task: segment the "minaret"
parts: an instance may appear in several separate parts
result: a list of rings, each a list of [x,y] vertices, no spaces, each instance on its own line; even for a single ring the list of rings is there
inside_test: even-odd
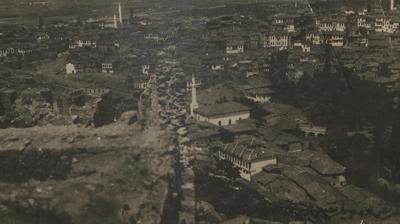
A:
[[[120,2],[118,6],[119,20],[120,24],[124,23],[123,22],[122,15],[122,9],[121,4]]]
[[[113,25],[116,30],[118,27],[117,22],[117,18],[115,13],[114,16],[114,25]]]
[[[200,84],[196,83],[195,77],[196,76],[192,75],[192,81],[189,85],[191,88],[192,100],[190,106],[190,114],[193,118],[194,116],[194,110],[198,109],[199,107],[197,100],[197,94],[196,87]]]

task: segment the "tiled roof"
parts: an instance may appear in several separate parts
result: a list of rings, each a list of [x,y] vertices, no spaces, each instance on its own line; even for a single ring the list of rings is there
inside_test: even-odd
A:
[[[200,106],[200,108],[196,112],[204,116],[210,116],[208,117],[215,116],[224,115],[241,112],[249,112],[250,108],[239,103],[235,102],[228,102],[224,103],[205,106]]]
[[[222,146],[222,151],[226,151],[224,152],[235,155],[237,157],[242,159],[246,161],[259,161],[259,160],[275,158],[277,156],[286,153],[275,145],[266,143],[255,138],[248,138],[246,139],[238,140],[234,142],[226,144]]]

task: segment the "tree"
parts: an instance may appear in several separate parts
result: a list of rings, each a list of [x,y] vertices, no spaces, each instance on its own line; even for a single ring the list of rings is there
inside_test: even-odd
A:
[[[218,160],[216,166],[216,167],[218,170],[222,170],[225,175],[230,179],[233,180],[240,177],[240,173],[239,168],[234,166],[234,164],[226,160]]]
[[[41,16],[39,16],[38,21],[38,25],[39,29],[42,29],[44,24],[43,19],[43,17]]]

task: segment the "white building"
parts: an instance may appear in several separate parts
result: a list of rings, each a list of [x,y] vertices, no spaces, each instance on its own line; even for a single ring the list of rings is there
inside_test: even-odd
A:
[[[339,33],[333,33],[325,35],[325,43],[328,44],[329,44],[334,47],[342,47],[344,46],[344,42],[345,40],[343,35]]]
[[[265,34],[264,37],[264,47],[267,48],[276,48],[274,47],[281,48],[288,48],[290,45],[290,39],[291,39],[289,35],[285,34],[272,33],[270,34]]]
[[[374,29],[375,27],[375,32],[392,33],[393,33],[398,29],[399,25],[398,23],[392,23],[392,22],[390,18],[384,18],[380,17],[382,18],[376,18],[375,20]]]
[[[240,40],[227,40],[226,42],[225,49],[225,53],[228,54],[239,54],[244,53],[244,41]]]
[[[307,33],[306,36],[306,41],[310,42],[315,45],[323,44],[322,43],[322,39],[320,35],[316,33]]]
[[[3,49],[0,49],[0,57],[6,57],[10,55],[13,55],[15,53],[15,49],[11,47],[7,47]]]
[[[363,16],[362,17],[358,17],[357,20],[357,27],[362,28],[371,29],[372,25],[368,20],[368,18]]]
[[[318,19],[317,24],[317,25],[320,31],[323,32],[343,32],[346,30],[346,26],[344,22],[338,21],[319,21]]]
[[[67,63],[66,66],[66,74],[76,74],[77,72],[76,66],[75,65],[71,63]]]
[[[111,63],[103,63],[101,64],[102,68],[102,73],[108,73],[112,74],[114,73],[113,64]]]
[[[302,52],[311,52],[311,46],[308,44],[300,42],[295,42],[293,45],[294,48],[298,48],[302,50]]]
[[[136,77],[134,81],[134,88],[136,89],[143,90],[147,88],[148,83],[149,79],[148,76],[143,76],[139,77]]]
[[[286,26],[285,24],[284,31],[291,33],[296,32],[295,25],[293,24],[287,24]]]
[[[239,103],[235,102],[225,102],[227,103],[216,104],[214,105],[200,106],[195,113],[197,121],[202,121],[211,123],[215,125],[222,126],[231,125],[236,124],[239,120],[250,119],[250,108]]]
[[[250,137],[250,138],[236,140],[236,142],[230,143],[223,146],[219,149],[218,155],[220,160],[225,160],[231,162],[234,166],[239,168],[240,176],[247,181],[251,181],[252,176],[262,171],[263,167],[270,165],[274,165],[278,163],[278,156],[284,153],[281,149],[274,145],[268,144]]]
[[[223,71],[225,67],[224,64],[220,64],[216,63],[217,64],[212,64],[210,67],[211,70],[214,71]]]
[[[145,75],[149,75],[150,65],[148,64],[143,64],[142,67],[142,74]]]
[[[72,49],[87,47],[90,48],[97,48],[97,41],[93,39],[75,39],[69,44],[69,48]]]

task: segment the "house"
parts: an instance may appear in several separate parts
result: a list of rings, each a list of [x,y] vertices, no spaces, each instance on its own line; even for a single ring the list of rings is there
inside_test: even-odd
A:
[[[161,40],[162,40],[162,39],[158,33],[153,33],[152,32],[144,34],[144,39],[149,40],[155,41],[157,42]]]
[[[235,141],[221,146],[218,151],[218,156],[220,160],[225,160],[231,162],[234,166],[239,168],[240,176],[247,181],[251,181],[252,176],[258,173],[262,172],[263,167],[269,165],[278,164],[278,155],[284,154],[284,152],[274,145],[264,142],[253,137],[244,137]]]
[[[372,22],[370,18],[365,16],[361,16],[357,18],[357,27],[361,28],[365,28],[368,29],[368,30],[372,28]]]
[[[315,125],[309,121],[301,119],[297,119],[298,127],[298,129],[302,131],[307,136],[322,136],[326,134],[326,127],[320,126]]]
[[[106,39],[101,39],[103,40],[99,40],[97,44],[97,48],[102,51],[107,52],[119,49],[120,47],[120,42],[118,40]]]
[[[68,57],[65,66],[65,70],[66,74],[90,73],[102,72],[101,71],[101,65],[98,61],[99,59],[99,55],[95,54],[83,53],[83,52],[80,54],[73,54]]]
[[[308,32],[310,33],[306,33],[306,41],[310,42],[315,45],[317,45],[322,44],[322,40],[321,35],[316,32]]]
[[[102,64],[101,62],[102,72],[103,73],[112,73],[110,74],[114,73],[114,68],[113,63],[109,62],[103,62]]]
[[[106,73],[111,73],[109,74],[115,73],[118,65],[119,58],[115,55],[109,54],[107,55],[100,51],[94,51],[76,50],[79,52],[68,56],[65,66],[65,71],[67,74],[88,73],[99,73],[97,72]]]
[[[374,19],[376,20],[375,21],[374,26],[375,32],[392,33],[393,33],[398,29],[399,25],[399,23],[396,23],[392,22],[390,18],[382,17],[378,17]]]
[[[217,63],[213,63],[210,65],[210,69],[213,71],[224,71],[225,67],[226,66],[222,63],[221,63],[215,62]]]
[[[259,69],[257,61],[249,60],[241,60],[231,66],[236,69],[239,72],[243,74],[244,73],[247,78],[254,76],[259,74]]]
[[[340,20],[331,19],[327,20],[317,20],[317,24],[319,31],[324,32],[343,32],[346,30],[346,26],[344,21]]]
[[[66,74],[75,74],[77,73],[77,69],[76,64],[74,64],[70,62],[69,61],[66,65]]]
[[[256,134],[257,128],[257,121],[252,119],[247,119],[245,120],[241,120],[237,122],[237,123],[233,125],[223,126],[223,130],[225,131],[224,136],[224,140],[228,141],[232,141],[236,138],[245,135],[252,135]]]
[[[232,101],[236,98],[237,99],[241,97],[242,93],[235,88],[231,87],[233,86],[219,84],[219,85],[214,86],[206,89],[200,90],[197,95],[198,101],[200,105],[213,105],[217,104],[221,102]]]
[[[284,27],[284,31],[291,33],[296,32],[295,27],[295,25],[293,24],[286,24]]]
[[[293,43],[293,48],[295,48],[296,50],[296,48],[301,50],[303,52],[309,52],[307,53],[311,52],[311,45],[307,43],[299,42],[301,41],[297,41]]]
[[[216,105],[201,106],[197,109],[196,114],[196,119],[199,121],[203,121],[211,123],[218,126],[222,126],[236,124],[239,120],[250,119],[250,108],[239,103],[235,102],[224,102],[226,103],[214,104]]]
[[[324,35],[324,40],[326,44],[329,44],[333,46],[334,47],[343,47],[344,45],[344,35],[342,33],[336,32],[326,32]]]
[[[147,75],[140,75],[142,76],[138,76],[134,77],[133,83],[134,89],[143,90],[147,87],[148,81],[149,79]]]
[[[208,69],[215,72],[218,71],[224,71],[225,69],[225,62],[223,59],[223,54],[219,54],[214,52],[212,53],[207,53],[201,58],[202,62],[202,65],[206,67]]]
[[[282,30],[284,30],[287,32],[295,32],[294,18],[290,16],[284,15],[277,15],[276,17],[275,15],[272,21],[272,25],[275,27],[280,26],[282,27]]]
[[[189,138],[189,142],[193,144],[202,145],[208,145],[213,142],[222,140],[222,131],[220,128],[206,122],[198,122],[193,124],[188,125],[187,129],[188,129],[187,137]]]
[[[81,35],[83,36],[76,37],[71,41],[69,45],[69,49],[74,49],[87,47],[88,48],[97,48],[97,38],[99,38],[95,35]]]
[[[274,103],[270,102],[272,103],[267,103],[263,104],[263,108],[268,115],[264,117],[266,126],[272,128],[285,131],[288,130],[294,130],[298,128],[298,124],[297,120],[300,119],[305,119],[305,116],[303,112],[297,108],[289,105],[277,103]]]
[[[323,210],[328,217],[331,217],[341,213],[343,204],[347,201],[345,197],[326,181],[318,175],[308,172],[302,172],[290,178],[303,188],[307,195],[314,199],[313,203]]]
[[[14,55],[15,51],[16,50],[12,47],[3,47],[5,48],[1,48],[0,51],[0,57],[7,57],[11,55]]]
[[[239,38],[233,38],[235,39],[230,39],[226,40],[225,45],[225,53],[228,54],[239,54],[244,53],[244,40],[243,40]]]
[[[268,33],[264,34],[264,47],[267,48],[288,48],[290,45],[291,41],[291,37],[287,34],[283,32],[274,32],[272,33]]]
[[[247,46],[250,49],[259,49],[260,47],[260,34],[258,33],[252,33],[248,36],[247,43],[248,41]]]
[[[302,140],[295,136],[282,131],[281,131],[271,128],[262,127],[257,129],[258,135],[259,136],[260,136],[266,141],[272,144],[276,145],[285,150],[291,153],[298,152],[302,151],[304,147],[305,143],[304,144]]]
[[[255,76],[247,78],[245,82],[242,81],[234,84],[238,87],[236,88],[241,91],[246,97],[247,98],[255,102],[261,103],[265,103],[270,101],[273,91],[271,87],[271,83],[269,79],[266,79],[258,76]]]

